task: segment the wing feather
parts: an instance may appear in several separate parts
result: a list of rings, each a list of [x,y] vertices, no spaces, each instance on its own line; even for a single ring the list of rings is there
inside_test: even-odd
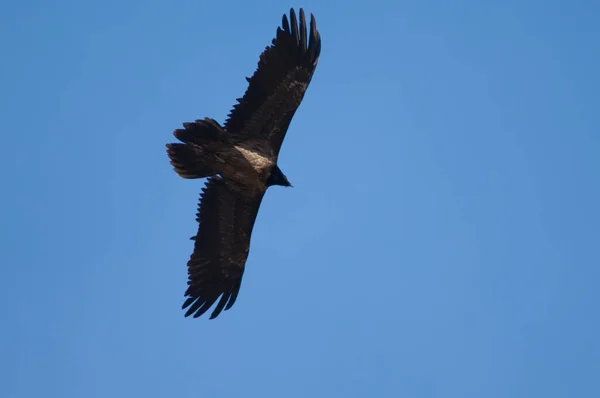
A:
[[[195,238],[194,250],[188,262],[188,288],[185,294],[187,298],[182,307],[187,310],[185,317],[192,315],[196,318],[202,315],[219,300],[210,317],[214,319],[224,310],[228,310],[234,304],[239,292],[249,250],[252,231],[264,193],[250,198],[244,196],[219,176],[210,178],[202,191],[197,218],[199,229]]]

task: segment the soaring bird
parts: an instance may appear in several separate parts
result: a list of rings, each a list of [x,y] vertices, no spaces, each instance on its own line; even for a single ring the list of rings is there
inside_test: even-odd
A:
[[[173,134],[181,142],[167,144],[167,152],[176,173],[184,179],[208,178],[200,196],[197,217],[199,228],[194,240],[194,249],[187,264],[188,284],[182,309],[187,309],[185,316],[199,317],[217,303],[209,319],[214,319],[224,310],[230,309],[237,299],[249,251],[252,231],[262,199],[268,187],[275,185],[292,186],[277,164],[281,146],[291,121],[305,94],[317,66],[321,48],[321,40],[313,14],[308,29],[304,10],[299,9],[299,25],[294,9],[290,9],[290,19],[284,14],[271,45],[262,52],[256,70],[251,78],[246,78],[249,84],[243,97],[238,99],[223,126],[210,117],[183,124],[183,129],[176,129]]]

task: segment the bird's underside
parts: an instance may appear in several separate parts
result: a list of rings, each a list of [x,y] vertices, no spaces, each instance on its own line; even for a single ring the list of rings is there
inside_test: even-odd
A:
[[[304,13],[300,8],[299,25],[295,12],[290,9],[290,21],[285,14],[271,46],[267,47],[260,56],[257,71],[248,79],[249,85],[244,95],[233,108],[224,125],[207,118],[183,124],[183,129],[174,130],[174,135],[181,142],[167,144],[167,152],[176,173],[183,178],[190,179],[209,178],[202,190],[197,218],[199,229],[194,239],[194,250],[188,262],[188,287],[183,308],[187,310],[185,316],[199,317],[216,303],[210,318],[214,318],[234,304],[238,295],[249,251],[252,231],[262,199],[268,187],[273,185],[292,186],[277,165],[278,155],[287,130],[312,78],[320,55],[321,41],[313,15],[308,30]]]

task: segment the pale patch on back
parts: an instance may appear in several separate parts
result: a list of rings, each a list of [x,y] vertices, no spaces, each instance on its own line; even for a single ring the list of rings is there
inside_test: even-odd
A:
[[[255,170],[260,173],[264,170],[270,168],[274,163],[272,159],[260,153],[248,148],[238,145],[234,146],[250,164],[252,164]]]

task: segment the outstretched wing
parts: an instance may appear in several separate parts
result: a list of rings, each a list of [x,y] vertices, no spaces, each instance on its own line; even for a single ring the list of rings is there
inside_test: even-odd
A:
[[[317,66],[321,48],[321,39],[316,27],[316,21],[312,13],[308,40],[306,19],[303,9],[300,9],[300,23],[299,30],[295,11],[290,9],[290,25],[286,15],[283,15],[282,27],[278,28],[276,37],[260,56],[257,69],[251,78],[247,78],[249,85],[243,97],[238,99],[227,119],[225,127],[233,140],[240,142],[255,140],[267,141],[275,156],[277,156],[292,118],[303,98]]]
[[[249,250],[251,234],[264,193],[251,198],[242,196],[220,177],[216,176],[210,178],[202,190],[197,218],[200,225],[195,240],[194,251],[188,263],[188,288],[185,294],[188,299],[183,303],[182,309],[189,307],[185,315],[186,317],[194,314],[194,318],[201,316],[218,300],[219,300],[209,319],[215,319],[221,312],[232,307],[237,298]]]

